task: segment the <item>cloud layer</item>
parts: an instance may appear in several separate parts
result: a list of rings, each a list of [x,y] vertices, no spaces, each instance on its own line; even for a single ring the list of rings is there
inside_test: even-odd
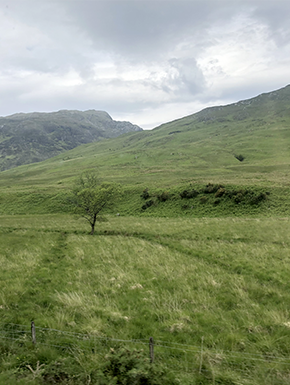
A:
[[[114,119],[129,120],[145,128],[151,128],[161,123],[193,113],[208,106],[232,102],[285,86],[289,83],[290,53],[290,4],[288,0],[188,0],[161,0],[157,1],[139,0],[94,1],[66,0],[0,0],[0,85],[0,115],[4,116],[17,112],[42,111],[53,111],[63,109],[95,109],[107,111]]]

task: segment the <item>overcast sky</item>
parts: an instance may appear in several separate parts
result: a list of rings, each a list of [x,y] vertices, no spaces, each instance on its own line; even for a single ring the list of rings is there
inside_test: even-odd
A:
[[[15,113],[40,111],[47,112],[68,109],[86,110],[90,109],[105,110],[116,120],[127,120],[146,129],[197,112],[206,107],[234,102],[283,87],[290,83],[290,0],[284,0],[124,0],[0,0],[0,117]]]

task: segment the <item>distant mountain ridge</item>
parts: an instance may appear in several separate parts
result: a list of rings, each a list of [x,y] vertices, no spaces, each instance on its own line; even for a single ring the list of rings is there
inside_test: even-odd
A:
[[[290,117],[290,84],[277,90],[261,94],[252,98],[225,105],[208,107],[198,112],[175,120],[171,122],[165,123],[156,128],[157,129],[168,127],[181,123],[185,123],[185,125],[196,123],[206,123],[210,124],[214,123],[235,122],[243,121],[247,119],[264,119],[269,118],[273,120],[276,118],[280,119],[284,117]]]
[[[278,117],[280,118],[284,116],[290,117],[290,84],[280,89],[266,93],[261,94],[255,97],[248,99],[239,101],[225,106],[211,107],[205,109],[194,115],[198,117],[200,121],[213,120],[221,121],[223,117],[231,115],[232,118],[237,121],[241,121],[250,118],[264,118],[268,116]]]
[[[35,113],[19,113],[4,117],[0,117],[0,171],[6,170],[21,165],[42,161],[57,155],[62,152],[72,149],[82,144],[94,142],[107,138],[113,138],[127,132],[142,131],[142,128],[129,122],[113,120],[107,112],[103,111],[89,110],[85,111],[69,110],[61,110],[57,112],[45,113],[33,112]]]
[[[66,167],[73,168],[70,173],[78,172],[79,167],[88,168],[102,165],[106,176],[121,178],[121,174],[134,175],[134,181],[144,176],[146,178],[157,170],[156,179],[170,174],[170,179],[175,172],[177,178],[200,174],[215,175],[219,172],[228,175],[238,175],[242,169],[250,173],[260,170],[264,173],[281,170],[282,174],[290,165],[290,85],[283,88],[248,99],[227,105],[206,108],[196,113],[161,125],[152,130],[142,130],[138,127],[129,124],[132,132],[117,138],[112,138],[109,142],[93,139],[92,131],[101,139],[109,136],[106,127],[111,124],[115,130],[112,135],[117,135],[126,123],[114,122],[106,112],[88,111],[81,113],[74,111],[62,111],[52,114],[47,114],[40,131],[38,121],[42,114],[19,114],[0,119],[0,157],[2,146],[6,152],[0,159],[0,165],[3,171],[9,161],[11,167],[29,163],[27,159],[30,155],[30,163],[38,161],[40,157],[35,148],[46,150],[46,159],[54,157],[54,161],[50,159],[39,167],[40,173],[53,162],[61,163],[61,174]],[[56,131],[54,118],[64,116],[66,117],[65,124],[59,124]],[[9,119],[13,121],[14,129],[9,131],[5,125]],[[76,142],[81,144],[93,142],[90,146],[75,146]],[[22,119],[33,115],[34,121]],[[12,170],[20,176],[21,171]],[[63,156],[65,149],[71,150]],[[65,159],[70,159],[65,166]],[[31,170],[38,167],[31,165]],[[22,136],[16,133],[22,131]],[[62,153],[60,157],[53,156]],[[30,141],[24,137],[29,136]]]

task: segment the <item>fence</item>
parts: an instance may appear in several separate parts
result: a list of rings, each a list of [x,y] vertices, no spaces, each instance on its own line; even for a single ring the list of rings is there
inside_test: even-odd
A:
[[[147,339],[133,339],[129,340],[99,336],[92,334],[85,334],[35,326],[34,321],[30,325],[24,325],[9,323],[0,326],[0,340],[13,341],[22,346],[30,345],[47,347],[61,350],[63,352],[80,352],[92,354],[102,352],[107,348],[124,347],[133,346],[137,349],[147,350],[149,359],[151,363],[165,363],[171,368],[173,372],[191,374],[196,373],[213,376],[220,371],[231,373],[240,373],[240,376],[250,378],[256,371],[256,375],[263,371],[267,372],[267,378],[274,378],[273,382],[264,382],[273,384],[290,384],[290,358],[267,353],[261,354],[256,354],[239,351],[228,351],[206,347],[205,340],[202,336],[200,346],[177,343],[170,341],[160,340],[156,340],[151,337]]]

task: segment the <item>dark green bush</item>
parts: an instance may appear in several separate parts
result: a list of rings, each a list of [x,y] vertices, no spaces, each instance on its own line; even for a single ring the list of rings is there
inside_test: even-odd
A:
[[[203,191],[203,192],[207,194],[214,193],[218,190],[216,190],[214,189],[214,185],[210,183],[208,184],[207,184]]]
[[[219,189],[223,188],[223,186],[219,184],[215,185],[211,183],[208,183],[204,189],[203,192],[207,194],[216,193]]]
[[[190,199],[195,197],[200,193],[196,190],[193,189],[189,191],[187,190],[185,190],[180,193],[180,197],[183,199]]]
[[[142,207],[143,210],[145,210],[150,207],[154,204],[154,200],[151,199],[147,201],[146,202]]]
[[[150,195],[148,189],[149,188],[145,188],[142,193],[141,196],[142,198],[146,200],[147,199],[151,196]]]
[[[260,193],[260,194],[251,198],[250,203],[252,205],[256,205],[263,201],[267,199],[267,194],[265,193]]]
[[[203,204],[206,203],[208,199],[206,199],[208,198],[203,196],[200,198],[200,202]]]
[[[224,195],[226,191],[223,187],[221,187],[216,191],[215,196],[217,198],[222,197]]]
[[[235,155],[235,158],[241,162],[246,158],[244,156],[240,154],[241,155]]]
[[[160,202],[164,202],[170,199],[170,194],[166,191],[163,192],[157,195],[157,197]]]
[[[144,354],[143,350],[131,350],[123,348],[117,350],[111,349],[110,353],[106,355],[106,363],[100,368],[98,378],[98,384],[101,385],[115,384],[130,385],[161,385],[171,384],[173,385],[177,382],[172,378],[170,379],[166,373],[161,368],[151,364],[149,360]]]
[[[241,203],[243,199],[244,195],[240,192],[238,192],[234,197],[235,204],[236,203]]]
[[[239,203],[243,201],[245,198],[245,197],[249,192],[249,191],[241,189],[239,190],[229,190],[225,191],[224,195],[228,196],[229,198],[234,200],[235,203]]]

